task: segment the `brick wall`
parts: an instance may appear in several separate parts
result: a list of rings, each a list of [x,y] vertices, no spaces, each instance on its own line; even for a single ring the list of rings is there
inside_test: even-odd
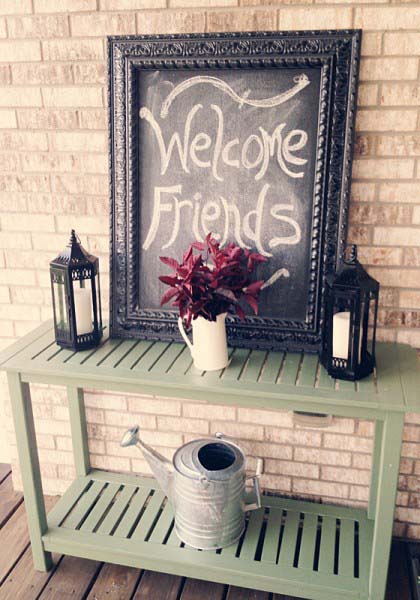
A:
[[[419,106],[420,6],[410,3],[333,1],[324,6],[317,0],[278,3],[266,0],[211,0],[0,0],[0,253],[0,343],[2,348],[51,316],[48,262],[66,242],[70,227],[74,226],[90,250],[101,258],[105,311],[107,306],[108,226],[105,65],[105,38],[106,34],[184,32],[262,29],[304,29],[358,27],[364,28],[351,214],[350,240],[359,244],[361,258],[382,284],[379,339],[398,340],[420,347],[420,163]],[[168,455],[185,440],[220,429],[247,441],[253,451],[266,457],[265,487],[285,493],[351,504],[364,504],[367,498],[372,441],[372,423],[337,418],[329,429],[307,429],[295,426],[289,413],[204,405],[197,402],[90,393],[86,396],[92,462],[96,466],[127,471],[148,472],[139,452],[119,449],[118,442],[125,427],[138,420],[147,438]],[[39,386],[34,389],[35,411],[45,489],[51,493],[63,491],[74,474],[66,402],[62,390]],[[407,415],[395,531],[414,537],[420,536],[420,415]],[[0,397],[5,401],[16,486],[20,485],[5,379],[1,377]]]

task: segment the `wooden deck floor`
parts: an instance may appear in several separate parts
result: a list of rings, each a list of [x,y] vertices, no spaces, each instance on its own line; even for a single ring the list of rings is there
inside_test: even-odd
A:
[[[294,600],[287,596],[254,591],[241,588],[134,569],[66,556],[54,555],[54,568],[48,573],[37,573],[33,568],[26,522],[25,508],[22,495],[13,491],[10,469],[8,465],[0,464],[0,600],[61,600],[70,598],[74,600],[252,600]],[[410,600],[408,573],[401,542],[394,542],[386,600]],[[56,498],[48,497],[46,501],[49,509],[54,505]]]

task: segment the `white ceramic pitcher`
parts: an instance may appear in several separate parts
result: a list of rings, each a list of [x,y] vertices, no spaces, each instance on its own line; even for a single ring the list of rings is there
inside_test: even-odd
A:
[[[178,326],[182,336],[189,348],[192,356],[195,367],[200,370],[209,371],[220,370],[227,366],[228,360],[227,342],[225,321],[226,317],[226,313],[218,315],[216,321],[210,321],[200,316],[192,320],[192,330],[193,342],[192,344],[185,331],[183,321],[180,316],[178,320]]]

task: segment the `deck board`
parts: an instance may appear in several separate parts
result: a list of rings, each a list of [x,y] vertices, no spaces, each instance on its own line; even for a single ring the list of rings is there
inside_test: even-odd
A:
[[[119,600],[131,598],[137,600],[223,600],[301,600],[294,597],[242,588],[150,571],[143,571],[135,568],[101,563],[97,561],[53,554],[53,569],[48,574],[33,570],[31,550],[29,544],[24,503],[22,501],[13,513],[8,515],[0,532],[0,543],[3,551],[0,555],[0,598],[19,600],[37,599],[42,600],[60,600],[67,597],[78,598]],[[408,566],[405,561],[406,554],[401,541],[395,541],[392,551],[386,600],[409,600]],[[57,503],[57,497],[46,497],[47,511]],[[6,473],[5,482],[10,476],[10,468],[0,464],[0,476]],[[273,511],[274,519],[279,527],[278,511]],[[159,539],[162,532],[158,530],[155,535]],[[348,536],[347,528],[341,528],[346,531],[344,538]],[[17,498],[21,497],[19,493],[13,492]]]

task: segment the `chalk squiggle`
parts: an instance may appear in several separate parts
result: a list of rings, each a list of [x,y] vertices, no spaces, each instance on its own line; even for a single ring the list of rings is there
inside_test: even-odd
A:
[[[245,104],[256,107],[263,108],[271,108],[283,103],[294,96],[308,85],[310,81],[307,75],[303,73],[293,78],[295,85],[290,89],[270,98],[262,99],[248,99],[249,89],[243,96],[239,96],[226,82],[218,78],[210,76],[196,76],[186,80],[175,87],[169,94],[162,104],[161,114],[161,118],[166,118],[171,105],[177,96],[193,86],[205,83],[212,85],[229,95],[232,99],[238,103],[240,108]]]

